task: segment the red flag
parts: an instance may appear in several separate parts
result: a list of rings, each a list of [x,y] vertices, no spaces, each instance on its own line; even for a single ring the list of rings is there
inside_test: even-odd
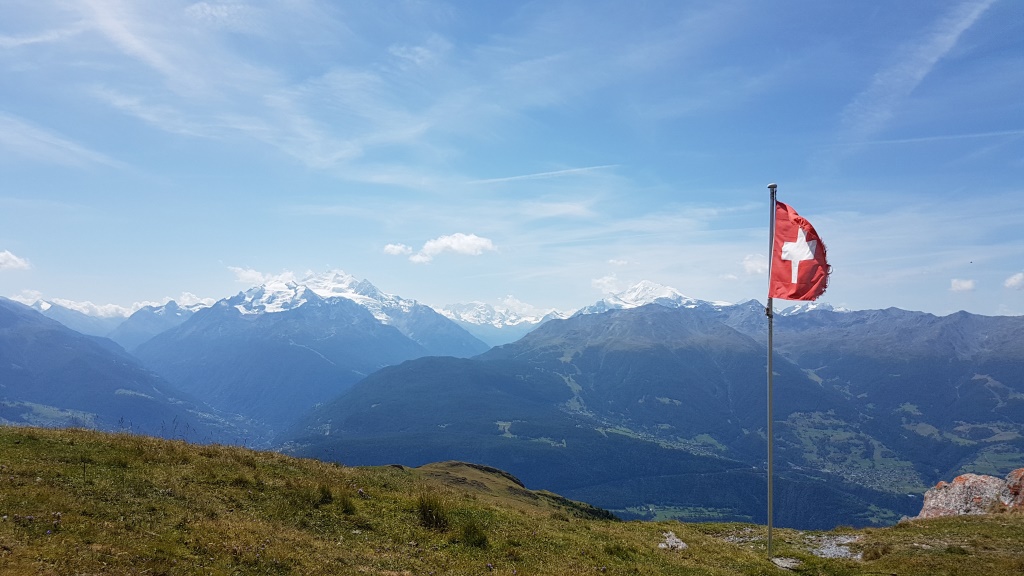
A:
[[[815,300],[826,291],[831,269],[826,260],[826,247],[810,223],[789,206],[781,202],[776,202],[775,228],[768,298],[777,298],[789,300]]]

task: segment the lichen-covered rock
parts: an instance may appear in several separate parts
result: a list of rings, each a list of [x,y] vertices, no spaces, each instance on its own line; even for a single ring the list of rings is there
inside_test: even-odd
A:
[[[1002,501],[1002,494],[1006,487],[1006,481],[996,477],[969,473],[958,476],[950,483],[941,482],[925,493],[923,508],[917,518],[933,518],[937,517],[988,513]]]
[[[1024,467],[1013,471],[1004,479],[991,476],[967,473],[957,477],[951,483],[941,482],[926,492],[922,509],[917,518],[921,519],[947,516],[983,514],[1006,508],[1010,509],[1024,510]]]
[[[1024,510],[1024,467],[1010,472],[1006,478],[1006,491],[1004,495],[1004,502],[1010,509]]]

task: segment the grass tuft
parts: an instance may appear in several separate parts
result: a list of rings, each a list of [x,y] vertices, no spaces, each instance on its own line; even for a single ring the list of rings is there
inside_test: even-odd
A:
[[[462,524],[460,532],[459,542],[467,546],[484,549],[488,547],[488,537],[485,526],[475,518],[471,517]]]
[[[451,523],[451,513],[449,505],[445,501],[439,494],[431,492],[421,492],[417,501],[417,508],[420,525],[429,529],[440,532],[444,532],[448,530]]]

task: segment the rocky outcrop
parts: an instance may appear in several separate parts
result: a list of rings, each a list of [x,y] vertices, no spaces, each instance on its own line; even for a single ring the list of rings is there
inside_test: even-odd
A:
[[[1007,490],[1005,495],[1007,500],[1006,504],[1012,509],[1024,510],[1024,468],[1020,468],[1009,473],[1006,478]]]
[[[922,509],[917,519],[962,515],[984,514],[1006,509],[1024,511],[1024,467],[1010,472],[1005,480],[991,476],[967,473],[957,477],[951,483],[941,482],[926,492]]]

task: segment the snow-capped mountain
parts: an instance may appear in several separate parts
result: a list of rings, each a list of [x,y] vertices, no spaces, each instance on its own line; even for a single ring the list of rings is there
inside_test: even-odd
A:
[[[691,298],[682,294],[676,289],[653,282],[644,280],[621,292],[612,294],[592,305],[583,308],[575,314],[591,314],[605,312],[616,309],[629,309],[651,304],[656,304],[670,308],[705,308],[717,310],[732,305],[731,303],[716,301],[707,301]]]
[[[488,345],[433,309],[416,301],[382,292],[367,280],[360,280],[340,270],[331,270],[322,274],[310,273],[300,279],[273,279],[246,291],[231,299],[232,305],[243,314],[278,313],[296,309],[311,303],[322,303],[341,298],[354,302],[367,310],[382,324],[395,327],[403,334],[425,348],[432,354],[466,357],[486,351]]]
[[[493,305],[477,301],[459,304],[450,304],[436,310],[440,313],[454,321],[478,338],[492,346],[506,344],[517,340],[548,320],[569,317],[571,313],[565,313],[553,309],[541,310],[523,303],[510,296],[503,301],[508,305]]]
[[[812,301],[807,301],[783,309],[779,314],[783,316],[789,316],[814,311],[826,311],[846,313],[850,310],[841,307],[837,308],[827,303]]]
[[[322,302],[322,298],[307,286],[299,284],[293,281],[283,281],[273,280],[262,285],[251,288],[231,299],[232,305],[243,315],[270,313],[278,313],[296,309],[310,302]]]
[[[453,320],[476,325],[488,325],[498,328],[528,324],[537,324],[550,317],[568,317],[554,310],[550,310],[540,314],[531,314],[527,312],[520,313],[507,307],[497,306],[477,301],[468,303],[447,305],[437,310],[441,314]]]
[[[396,317],[407,313],[420,304],[414,300],[405,299],[398,296],[382,292],[367,280],[359,280],[341,270],[331,270],[322,274],[310,273],[303,278],[294,280],[274,279],[245,291],[244,301],[235,306],[244,313],[279,312],[296,308],[313,299],[326,299],[340,297],[351,300],[369,310],[377,319],[386,324],[394,324]]]

